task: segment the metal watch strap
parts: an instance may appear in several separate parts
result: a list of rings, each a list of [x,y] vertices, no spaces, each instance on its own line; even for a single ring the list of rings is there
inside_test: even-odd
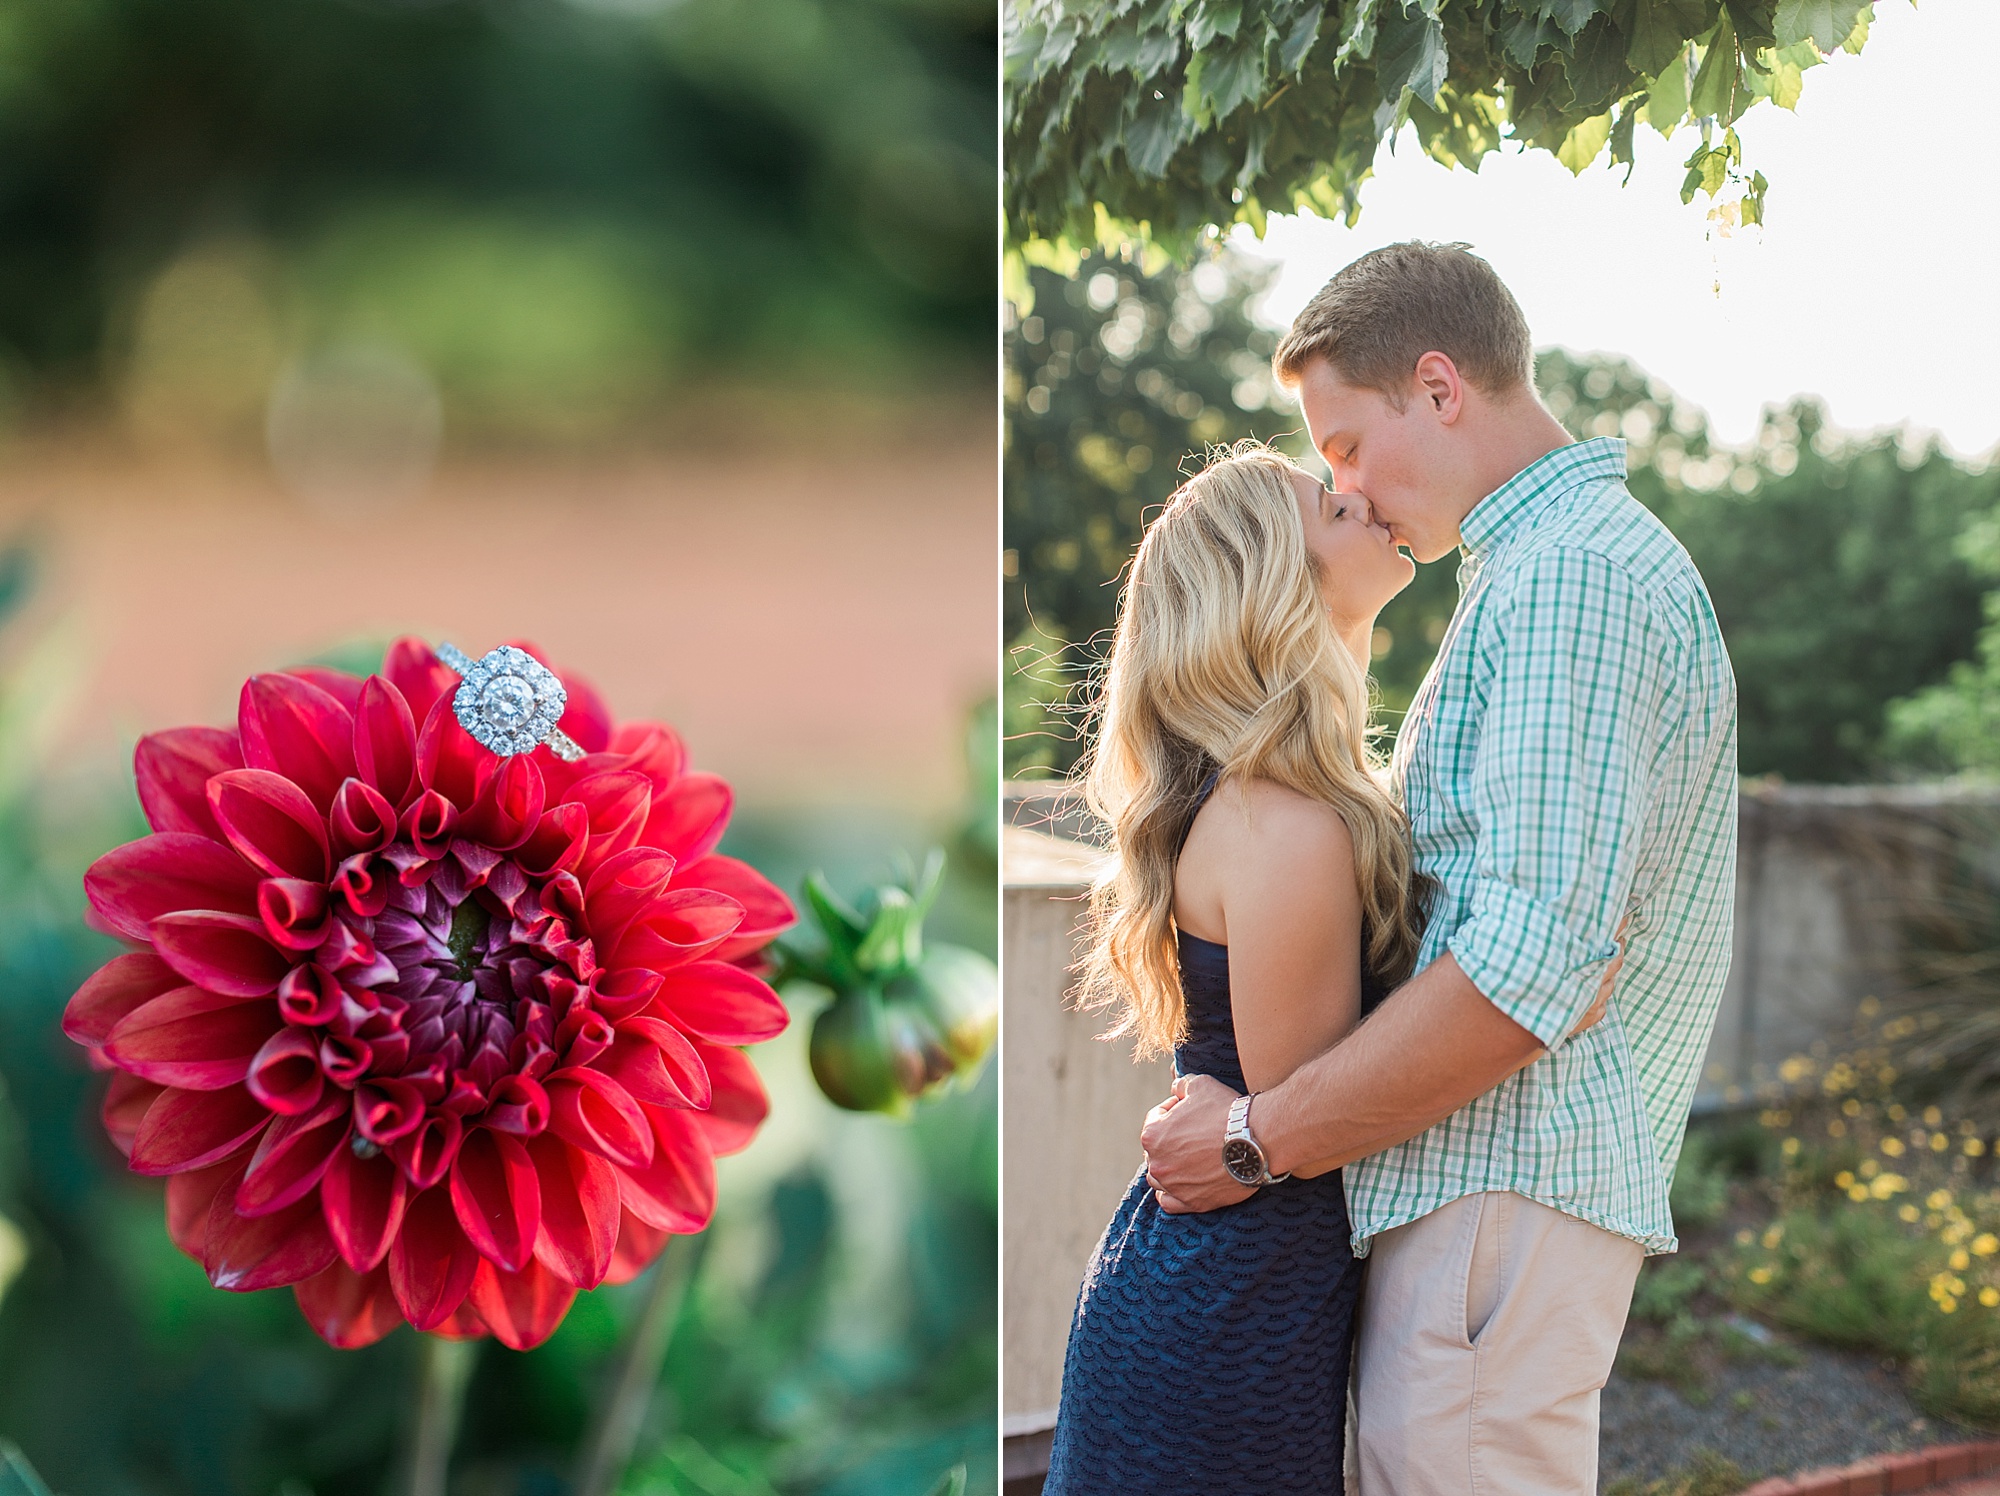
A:
[[[1231,1104],[1225,1136],[1225,1147],[1231,1142],[1243,1142],[1254,1152],[1262,1176],[1254,1181],[1238,1180],[1258,1187],[1283,1182],[1291,1177],[1289,1173],[1275,1175],[1270,1172],[1264,1151],[1249,1128],[1249,1109],[1256,1092],[1236,1098]]]

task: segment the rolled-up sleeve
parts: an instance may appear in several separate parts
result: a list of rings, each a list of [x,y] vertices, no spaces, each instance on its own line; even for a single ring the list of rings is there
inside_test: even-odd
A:
[[[1670,725],[1669,685],[1680,643],[1657,627],[1640,587],[1623,567],[1587,550],[1555,548],[1524,561],[1497,590],[1483,644],[1486,703],[1471,766],[1470,809],[1477,826],[1474,880],[1466,916],[1447,943],[1459,966],[1484,996],[1551,1050],[1561,1043],[1593,999],[1635,880],[1641,834]]]

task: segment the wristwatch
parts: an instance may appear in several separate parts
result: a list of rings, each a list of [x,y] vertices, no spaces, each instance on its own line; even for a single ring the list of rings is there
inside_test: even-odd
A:
[[[1230,1175],[1244,1185],[1255,1187],[1278,1183],[1291,1177],[1289,1173],[1274,1175],[1269,1171],[1265,1154],[1250,1131],[1248,1117],[1254,1094],[1237,1097],[1230,1107],[1223,1146],[1223,1161]]]

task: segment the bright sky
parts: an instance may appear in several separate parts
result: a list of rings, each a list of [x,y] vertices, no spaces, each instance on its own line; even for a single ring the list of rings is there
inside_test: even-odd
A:
[[[1467,241],[1494,264],[1523,305],[1538,344],[1622,353],[1707,411],[1718,437],[1735,444],[1754,434],[1761,408],[1807,392],[1824,398],[1837,424],[1854,430],[1907,423],[1937,432],[1961,455],[1984,454],[2000,443],[2000,179],[1988,92],[1970,81],[2000,49],[2000,4],[1986,0],[1877,0],[1877,20],[1864,51],[1809,70],[1795,115],[1761,103],[1738,125],[1747,163],[1770,180],[1765,227],[1712,239],[1703,193],[1684,208],[1677,192],[1697,134],[1683,128],[1667,141],[1642,124],[1631,184],[1601,163],[1576,180],[1545,151],[1489,157],[1478,175],[1433,164],[1409,141],[1379,157],[1355,230],[1311,218],[1274,218],[1263,245],[1239,228],[1239,244],[1284,266],[1264,314],[1282,324],[1342,265],[1378,245],[1414,238]]]

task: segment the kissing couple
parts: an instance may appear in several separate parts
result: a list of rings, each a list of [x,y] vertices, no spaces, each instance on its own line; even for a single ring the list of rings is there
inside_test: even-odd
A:
[[[1046,1496],[1310,1492],[1392,1496],[1586,1496],[1596,1492],[1599,1408],[1643,1257],[1676,1250],[1668,1190],[1730,959],[1736,832],[1736,702],[1733,675],[1704,585],[1684,549],[1627,491],[1621,441],[1572,441],[1537,398],[1524,314],[1490,266],[1463,246],[1401,243],[1346,266],[1300,313],[1274,358],[1333,477],[1330,489],[1268,448],[1241,444],[1185,483],[1146,530],[1126,584],[1088,761],[1088,798],[1114,837],[1081,968],[1083,1000],[1112,1003],[1142,1052],[1173,1051],[1178,1080],[1144,1122],[1146,1159],[1091,1259],[1070,1331]],[[1374,620],[1415,568],[1459,550],[1460,602],[1384,767],[1371,754],[1367,665]]]

